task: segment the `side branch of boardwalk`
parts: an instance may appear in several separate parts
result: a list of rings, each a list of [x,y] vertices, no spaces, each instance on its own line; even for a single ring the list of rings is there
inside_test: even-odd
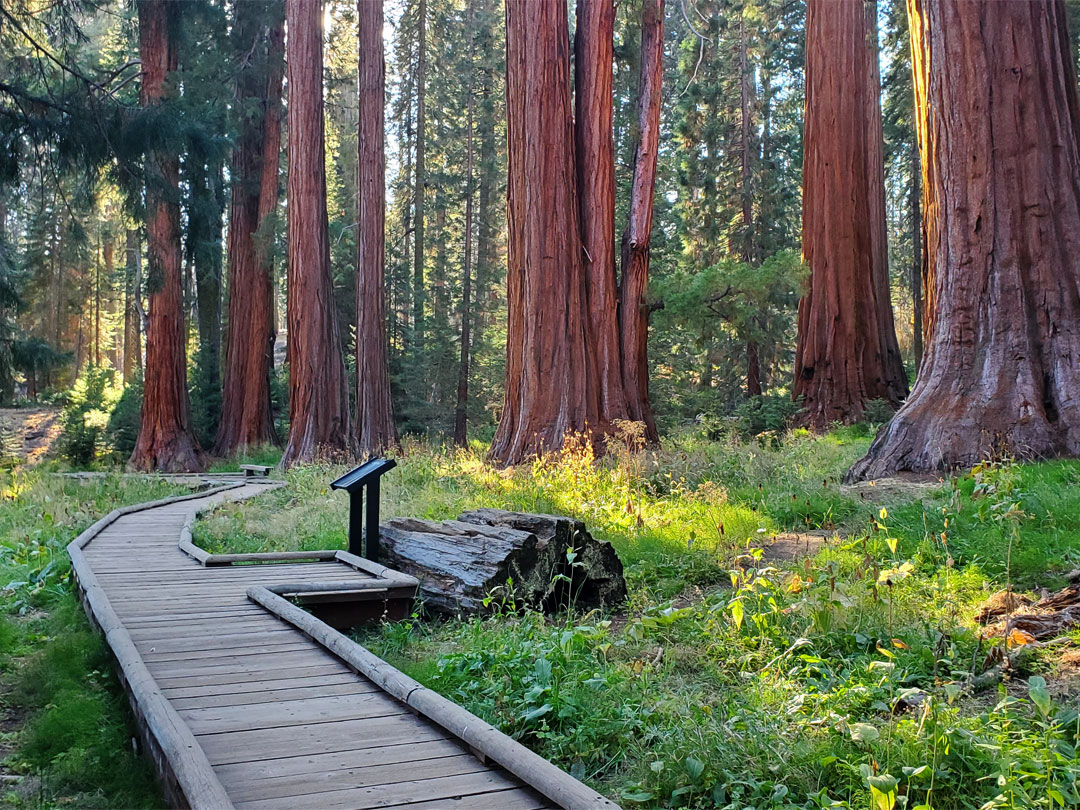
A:
[[[450,701],[424,688],[289,600],[290,596],[333,598],[362,605],[361,615],[392,613],[404,593],[411,599],[416,580],[343,553],[321,552],[297,559],[274,560],[274,555],[215,557],[192,551],[189,528],[196,514],[224,501],[251,497],[266,489],[266,484],[232,483],[201,493],[123,509],[102,518],[69,546],[81,598],[93,623],[105,634],[133,708],[143,741],[161,776],[170,806],[267,810],[398,808],[412,810],[539,810],[543,808],[616,808],[611,802]]]

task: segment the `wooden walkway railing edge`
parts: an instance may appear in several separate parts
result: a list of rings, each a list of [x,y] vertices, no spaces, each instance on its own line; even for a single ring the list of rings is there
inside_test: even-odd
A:
[[[266,587],[250,587],[246,592],[250,599],[299,630],[418,714],[439,726],[468,745],[481,760],[490,759],[566,810],[619,810],[618,805],[468,711],[409,677],[349,638]]]

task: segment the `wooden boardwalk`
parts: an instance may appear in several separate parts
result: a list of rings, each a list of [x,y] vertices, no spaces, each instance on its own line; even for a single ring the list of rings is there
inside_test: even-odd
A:
[[[309,562],[216,565],[222,558],[196,560],[187,541],[193,515],[222,501],[245,498],[266,490],[266,484],[236,483],[206,493],[118,511],[98,522],[69,546],[84,605],[114,653],[146,746],[163,779],[167,798],[174,806],[271,810],[394,808],[401,810],[538,810],[551,807],[616,808],[614,804],[450,702],[419,685],[281,596],[300,593],[359,594],[370,600],[414,585],[416,581],[340,553]]]

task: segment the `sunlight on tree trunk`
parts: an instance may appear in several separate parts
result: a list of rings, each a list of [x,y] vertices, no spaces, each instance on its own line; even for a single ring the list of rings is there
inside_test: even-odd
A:
[[[146,156],[146,197],[148,278],[150,295],[146,366],[141,426],[137,442],[129,463],[134,468],[145,471],[199,471],[206,467],[206,459],[192,431],[186,379],[186,338],[181,271],[180,215],[178,202],[179,156],[169,147],[159,147]],[[143,72],[139,98],[144,107],[153,107],[166,97],[168,75],[177,68],[176,47],[171,35],[172,16],[180,11],[177,3],[166,0],[141,0],[138,5],[140,52]]]
[[[1058,0],[1018,0],[996,3],[991,15],[980,4],[959,0],[910,0],[909,10],[923,175],[924,247],[927,256],[925,356],[913,394],[847,476],[854,481],[903,471],[935,471],[969,466],[1002,447],[1025,458],[1080,454],[1080,251],[1080,107],[1063,3]]]
[[[793,394],[803,399],[805,423],[821,431],[834,422],[850,423],[861,419],[866,402],[879,398],[898,408],[908,388],[896,338],[888,284],[882,132],[874,4],[858,0],[811,0],[807,6],[806,104],[803,229],[803,257],[810,270],[807,292],[800,303]]]

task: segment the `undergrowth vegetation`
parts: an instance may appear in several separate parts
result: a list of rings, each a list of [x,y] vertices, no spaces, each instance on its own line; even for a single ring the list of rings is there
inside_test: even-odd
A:
[[[117,506],[157,499],[182,490],[160,480],[143,480],[111,475],[84,480],[54,476],[48,468],[0,472],[0,773],[21,778],[0,784],[0,807],[140,808],[161,806],[162,799],[148,765],[134,752],[128,705],[119,687],[103,639],[92,632],[74,596],[66,545],[91,523]]]
[[[1006,458],[988,462],[953,481],[840,486],[839,475],[867,447],[868,431],[852,427],[816,437],[796,432],[746,442],[733,437],[672,439],[661,452],[632,453],[617,439],[599,462],[584,443],[512,471],[486,465],[482,445],[461,452],[407,444],[401,466],[383,482],[383,514],[443,519],[480,506],[575,515],[615,546],[625,564],[630,593],[626,611],[612,616],[572,611],[556,617],[516,611],[456,620],[415,617],[362,635],[373,650],[628,806],[714,808],[925,808],[1066,807],[1080,803],[1075,676],[1051,648],[1007,651],[999,640],[980,638],[974,616],[979,605],[1002,588],[1058,587],[1080,560],[1080,463],[1017,464]],[[197,540],[214,552],[344,547],[347,502],[327,487],[337,469],[312,467],[289,472],[290,486],[251,502],[224,508],[197,525]],[[1001,684],[984,674],[1008,659]]]

